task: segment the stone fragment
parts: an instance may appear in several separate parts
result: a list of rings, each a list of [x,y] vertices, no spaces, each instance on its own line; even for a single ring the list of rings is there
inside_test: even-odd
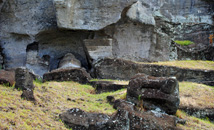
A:
[[[177,80],[173,78],[163,77],[154,77],[143,74],[137,74],[130,80],[129,85],[127,89],[127,100],[136,104],[140,104],[142,100],[143,103],[143,107],[148,110],[154,110],[158,108],[169,114],[175,114],[178,108],[180,103],[179,94],[179,87],[178,82]]]
[[[22,98],[29,101],[36,101],[35,96],[34,98],[33,90],[27,89],[28,90],[23,90],[23,94],[22,92],[21,98]]]
[[[5,84],[11,86],[13,86],[15,83],[15,72],[13,71],[0,70],[0,84]]]
[[[73,68],[81,68],[81,62],[80,61],[76,59],[74,55],[70,53],[68,53],[60,60],[58,68],[70,68],[68,67]]]
[[[22,90],[33,90],[34,88],[33,82],[33,78],[28,69],[23,67],[19,67],[21,68],[17,68],[15,71],[15,82],[16,80],[15,88]]]
[[[115,98],[112,96],[107,96],[106,98],[109,103],[111,104],[115,102]]]
[[[141,112],[134,109],[134,104],[132,104],[124,100],[117,100],[117,105],[118,111],[110,117],[104,114],[92,113],[84,112],[84,111],[77,108],[75,108],[71,109],[64,113],[60,114],[60,118],[68,127],[73,129],[74,130],[145,130],[173,130],[177,130],[176,125],[177,122],[174,116],[171,116],[163,113],[157,112],[159,116],[158,116],[152,112]]]
[[[97,94],[98,93],[108,92],[120,90],[126,88],[127,88],[128,85],[126,84],[122,84],[111,81],[90,81],[90,85],[91,83],[92,85],[95,89]]]
[[[84,84],[89,83],[89,82],[91,78],[89,74],[87,73],[85,69],[81,68],[64,68],[60,69],[54,70],[53,71],[46,73],[43,75],[43,79],[44,83],[46,81],[73,81],[78,82]]]
[[[89,113],[77,108],[75,108],[68,110],[69,111],[63,113],[59,116],[62,121],[69,127],[73,129],[71,130],[96,130],[100,128],[108,121],[110,117],[104,114],[94,113]]]

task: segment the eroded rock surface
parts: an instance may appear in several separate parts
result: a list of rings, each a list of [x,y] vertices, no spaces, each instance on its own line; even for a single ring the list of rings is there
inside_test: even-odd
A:
[[[121,15],[124,9],[129,6],[133,4],[137,0],[104,0],[106,1],[100,0],[89,0],[91,1],[85,0],[54,0],[55,5],[57,12],[57,21],[58,27],[63,28],[69,29],[90,30],[99,30],[109,25],[117,22],[121,17]]]
[[[154,110],[158,108],[169,114],[175,114],[178,108],[180,103],[179,94],[179,87],[178,82],[177,80],[173,78],[159,77],[154,77],[143,74],[137,74],[130,80],[129,85],[127,89],[127,100],[134,103],[140,105],[142,102],[143,108],[144,108],[148,110]]]
[[[95,73],[97,77],[97,78],[104,79],[121,79],[128,80],[132,78],[135,75],[139,73],[144,73],[148,75],[159,77],[176,77],[178,81],[186,81],[202,83],[206,84],[213,85],[214,70],[210,70],[189,69],[188,69],[169,66],[156,65],[150,64],[144,64],[136,63],[134,62],[121,59],[113,59],[105,58],[107,59],[100,60],[94,65],[95,67]]]
[[[174,116],[170,116],[166,114],[155,112],[142,112],[134,110],[134,105],[125,101],[119,106],[118,107],[118,111],[111,117],[108,116],[103,114],[91,113],[85,112],[81,110],[76,108],[68,110],[68,111],[61,114],[60,113],[60,117],[65,124],[69,127],[75,130],[144,130],[142,129],[154,130],[158,129],[163,130],[177,130],[176,125],[176,120],[177,120]]]
[[[73,108],[64,113],[60,114],[60,117],[61,119],[66,125],[74,130],[98,130],[98,129],[103,127],[104,124],[108,121],[110,117],[104,114],[93,113],[89,113],[77,108]]]
[[[209,41],[208,36],[213,33],[213,10],[214,2],[205,0],[179,0],[173,1],[161,0],[113,0],[109,1],[97,0],[54,0],[54,5],[52,0],[36,0],[32,1],[28,0],[1,0],[0,5],[0,44],[3,50],[2,52],[4,60],[0,64],[4,64],[5,68],[14,68],[22,66],[33,69],[35,73],[41,75],[58,67],[59,61],[65,54],[70,53],[74,54],[76,58],[80,61],[83,67],[90,70],[90,53],[93,61],[100,57],[103,58],[107,57],[120,58],[136,61],[163,61],[180,59],[178,51],[171,49],[171,40],[190,40],[198,44],[208,45]],[[102,41],[95,45],[90,45],[87,52],[87,46],[83,42],[85,39],[90,41],[89,43],[95,42],[99,39],[111,39],[108,46],[103,46]],[[34,43],[38,43],[38,49],[37,53],[32,51],[27,51],[28,45]],[[204,60],[203,55],[199,54],[198,59]],[[67,30],[58,30],[58,28],[62,28]],[[33,59],[39,62],[33,62]],[[192,60],[194,57],[189,56]],[[209,57],[207,60],[213,59]],[[101,51],[106,52],[101,54]]]
[[[90,81],[90,84],[92,84],[96,91],[96,93],[108,92],[115,91],[122,89],[127,88],[128,85],[127,84],[117,83],[116,83],[112,81]]]
[[[17,68],[15,71],[15,82],[16,80],[15,88],[22,90],[33,90],[35,86],[33,84],[33,78],[28,69],[23,67],[19,67],[21,68]]]
[[[74,68],[81,68],[81,64],[79,60],[77,60],[73,54],[69,53],[67,54],[60,60],[58,68],[69,68],[67,67]]]
[[[87,73],[85,69],[81,68],[64,68],[60,69],[54,70],[53,71],[46,73],[43,75],[43,79],[44,83],[46,81],[73,81],[85,84],[89,82],[91,78],[89,74]]]
[[[5,84],[6,85],[13,86],[15,83],[15,72],[14,71],[10,71],[0,70],[0,84]]]

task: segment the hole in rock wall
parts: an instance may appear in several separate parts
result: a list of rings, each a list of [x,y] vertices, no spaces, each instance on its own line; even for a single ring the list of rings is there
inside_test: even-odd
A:
[[[41,76],[46,72],[50,71],[49,70],[49,64],[50,58],[48,57],[51,57],[47,55],[41,56],[43,57],[38,56],[38,47],[39,43],[38,42],[34,42],[34,43],[28,45],[26,51],[26,67],[33,70],[35,74],[37,74]]]
[[[38,47],[37,53],[38,57],[43,57],[42,59],[45,61],[49,60],[48,69],[50,71],[56,69],[59,67],[60,60],[67,54],[71,54],[81,63],[81,67],[83,67],[87,70],[90,69],[90,64],[88,63],[87,56],[83,41],[83,40],[88,38],[90,33],[87,31],[71,31],[59,30],[55,30],[53,31],[49,31],[43,32],[39,34],[36,36],[36,40],[38,43]],[[31,45],[31,47],[28,47],[32,50],[37,48],[36,46]]]
[[[4,58],[3,49],[0,45],[0,69],[3,69],[4,67]]]

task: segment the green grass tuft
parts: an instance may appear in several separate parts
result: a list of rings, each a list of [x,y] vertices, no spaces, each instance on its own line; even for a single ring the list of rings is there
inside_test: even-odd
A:
[[[178,40],[174,41],[174,42],[180,45],[185,46],[189,45],[194,44],[194,42],[187,40],[181,41]]]

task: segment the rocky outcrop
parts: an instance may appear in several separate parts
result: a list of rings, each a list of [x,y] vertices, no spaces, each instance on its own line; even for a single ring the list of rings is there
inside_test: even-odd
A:
[[[124,9],[129,6],[133,4],[137,0],[110,0],[112,1],[94,0],[90,1],[90,2],[86,0],[58,0],[54,0],[55,5],[57,13],[57,21],[58,27],[68,29],[90,30],[99,30],[107,26],[117,22],[121,17],[121,15]]]
[[[170,49],[172,50],[171,52],[170,59],[183,60],[207,60],[214,61],[214,47],[212,46],[206,46],[202,44],[198,45],[200,44],[195,44],[187,46],[182,46],[175,43],[172,43]]]
[[[15,88],[17,88],[19,90],[33,90],[35,86],[33,84],[33,78],[28,69],[23,67],[21,68],[17,68],[15,71],[15,82],[16,80]]]
[[[197,0],[179,0],[173,1],[161,0],[113,0],[109,1],[97,0],[93,0],[89,1],[85,0],[53,0],[36,0],[32,1],[28,0],[0,0],[0,44],[3,50],[3,63],[5,68],[13,68],[25,66],[41,76],[46,72],[57,69],[60,59],[68,53],[72,53],[81,63],[82,67],[87,69],[91,69],[90,63],[99,58],[111,57],[142,62],[143,61],[160,61],[175,60],[177,56],[171,56],[174,51],[171,46],[171,40],[190,40],[198,44],[208,45],[209,41],[208,36],[213,33],[213,1]],[[29,45],[38,43],[38,50],[34,51],[28,50]],[[205,58],[199,54],[200,60]],[[106,41],[108,44],[103,45]]]
[[[205,70],[193,69],[177,68],[179,67],[166,66],[150,64],[142,64],[125,60],[119,59],[111,59],[105,58],[107,59],[100,60],[94,65],[95,67],[95,73],[97,77],[97,78],[106,79],[123,79],[128,80],[132,77],[138,73],[144,73],[148,75],[159,77],[176,77],[178,81],[187,81],[208,84],[212,85],[214,80],[213,78],[214,76],[214,71],[212,70]]]
[[[90,85],[91,83],[92,85],[95,89],[96,93],[108,92],[115,91],[122,89],[127,88],[128,85],[127,84],[117,83],[116,83],[112,81],[90,81]]]
[[[81,68],[81,64],[79,60],[77,60],[73,54],[69,53],[67,54],[60,60],[58,68],[70,68],[68,67],[73,68]]]
[[[63,69],[58,69],[44,74],[43,76],[43,80],[44,82],[49,81],[73,81],[78,82],[84,84],[89,83],[89,82],[91,78],[89,74],[87,73],[85,69],[81,68],[61,68]]]
[[[177,80],[173,78],[159,77],[154,77],[143,74],[137,74],[130,80],[129,85],[127,89],[127,100],[136,104],[139,106],[142,105],[144,109],[149,110],[155,110],[159,108],[165,112],[169,114],[175,114],[179,106],[180,101],[179,96],[179,86]]]
[[[120,104],[122,106],[118,106],[118,111],[111,117],[108,116],[103,114],[85,112],[81,110],[76,108],[68,110],[68,111],[61,114],[60,113],[60,118],[68,127],[73,129],[74,130],[126,130],[136,130],[149,129],[153,130],[157,129],[164,130],[170,130],[168,129],[177,130],[176,126],[177,118],[166,114],[155,112],[141,112],[134,110],[134,105],[127,102],[124,102]],[[126,107],[121,107],[124,106]]]
[[[187,107],[181,106],[178,108],[184,111],[188,114],[195,117],[199,118],[204,119],[208,118],[210,121],[214,121],[214,108],[204,108],[202,109],[198,108],[194,108],[190,106],[191,107]]]
[[[13,86],[15,83],[15,72],[14,71],[10,71],[0,70],[0,84],[5,84],[6,85]]]

